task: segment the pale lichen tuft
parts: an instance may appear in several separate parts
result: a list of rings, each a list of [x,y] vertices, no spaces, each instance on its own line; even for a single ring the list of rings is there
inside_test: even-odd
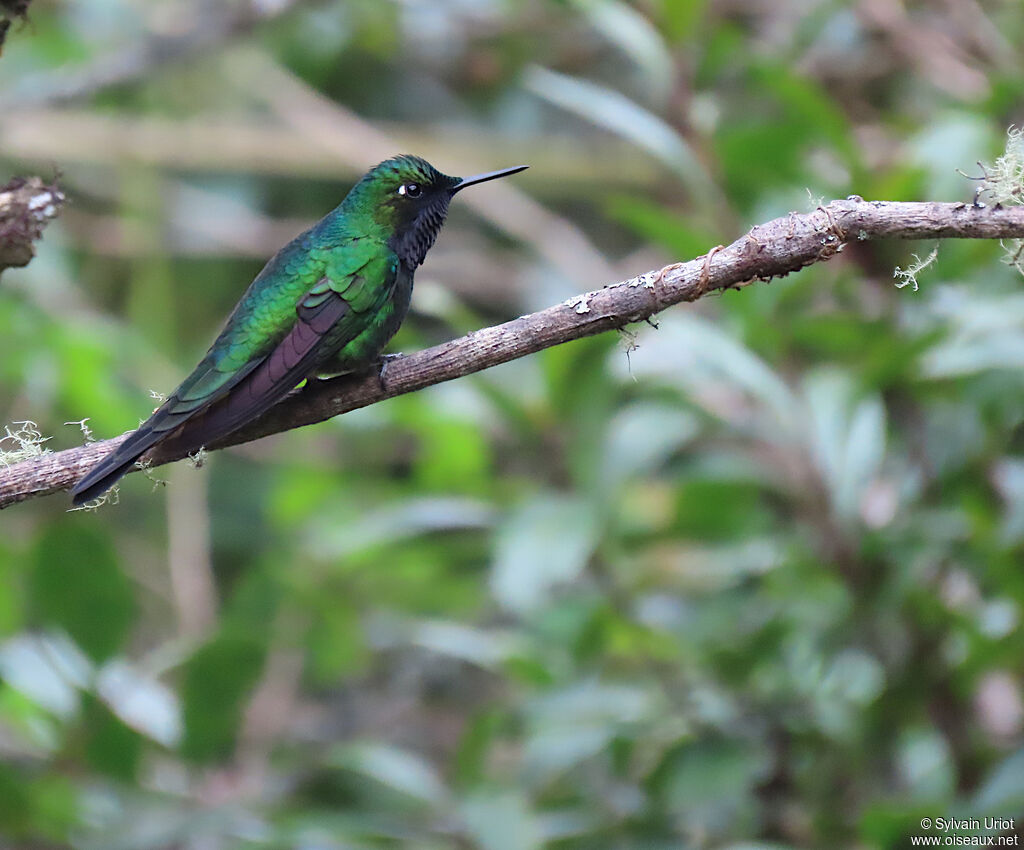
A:
[[[117,505],[119,502],[119,485],[115,484],[113,487],[100,496],[81,505],[69,508],[67,512],[75,512],[79,511],[90,512],[94,512],[105,505]]]
[[[96,442],[96,439],[91,429],[88,425],[89,417],[81,420],[64,422],[64,425],[69,426],[78,426],[82,434],[86,444]]]
[[[1008,129],[1006,147],[1004,153],[998,157],[991,166],[983,164],[984,175],[983,180],[984,191],[994,204],[1011,205],[1024,204],[1024,128],[1012,126]]]
[[[897,267],[894,271],[894,276],[898,281],[895,286],[901,289],[911,284],[915,292],[919,290],[919,285],[917,279],[918,274],[933,263],[936,259],[938,254],[938,248],[935,248],[929,255],[922,260],[917,254],[912,254],[914,261],[906,270]]]
[[[151,460],[147,458],[136,461],[135,465],[153,485],[153,490],[166,486],[168,482],[164,479],[160,478],[153,472]]]
[[[28,420],[13,423],[17,428],[12,431],[10,425],[5,426],[5,435],[0,438],[0,465],[9,466],[18,462],[50,453],[49,449],[44,448],[42,444],[51,438],[43,436],[35,422]]]
[[[981,192],[989,196],[994,203],[1008,206],[1024,204],[1024,127],[1011,126],[1007,133],[1007,143],[1004,153],[996,159],[992,165],[982,164],[983,173]],[[1005,251],[1004,262],[1024,275],[1024,263],[1021,258],[1024,253],[1024,239],[1013,239],[1001,243]]]

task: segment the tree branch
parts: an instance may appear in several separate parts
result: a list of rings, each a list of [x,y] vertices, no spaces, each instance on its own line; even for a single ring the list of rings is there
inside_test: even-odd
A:
[[[566,302],[389,362],[384,387],[375,375],[309,382],[303,390],[281,402],[260,419],[208,447],[215,450],[317,422],[381,400],[461,377],[571,340],[617,328],[649,317],[674,304],[695,300],[712,291],[739,287],[785,275],[838,254],[848,242],[875,239],[978,238],[989,239],[1024,238],[1024,206],[1005,208],[956,203],[917,203],[869,202],[853,197],[820,206],[810,214],[793,214],[756,226],[728,247],[714,249],[703,257],[677,264],[574,297]],[[67,488],[123,440],[124,436],[30,459],[0,470],[0,507]],[[182,458],[181,452],[160,452],[158,447],[145,459],[155,466]]]

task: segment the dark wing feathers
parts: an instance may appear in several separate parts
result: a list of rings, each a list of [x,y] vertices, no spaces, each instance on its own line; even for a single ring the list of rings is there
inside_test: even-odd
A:
[[[268,355],[250,361],[245,368],[206,397],[190,398],[183,384],[183,398],[176,392],[134,433],[76,484],[72,491],[74,504],[79,505],[98,497],[131,468],[139,457],[159,442],[164,442],[170,450],[192,451],[229,433],[277,403],[316,368],[332,348],[325,352],[320,344],[328,333],[350,310],[346,301],[333,290],[327,290],[326,297],[311,295],[312,307],[305,301],[298,306],[294,326]],[[187,422],[189,426],[177,435],[172,433]]]
[[[298,319],[293,328],[271,353],[231,392],[218,404],[210,406],[194,417],[183,432],[168,439],[168,448],[194,450],[230,433],[267,410],[282,399],[317,367],[328,354],[333,353],[333,346],[326,351],[321,344],[328,333],[349,311],[347,303],[337,293],[311,310],[298,309]]]
[[[171,451],[193,451],[233,431],[277,403],[327,359],[362,332],[374,310],[379,309],[390,295],[398,268],[392,259],[364,257],[361,263],[352,256],[346,258],[350,271],[344,280],[319,279],[298,302],[290,330],[276,341],[269,337],[268,346],[231,371],[220,371],[217,347],[227,330],[192,374],[140,428],[86,474],[72,489],[73,503],[79,505],[101,496],[146,452],[161,442]],[[361,274],[353,266],[375,266]],[[377,270],[385,271],[381,280],[374,280]]]
[[[171,451],[191,452],[239,428],[274,405],[329,358],[362,333],[392,293],[398,269],[396,259],[371,240],[352,239],[318,259],[323,276],[295,293],[297,305],[291,319],[283,315],[280,330],[236,322],[243,304],[252,316],[265,309],[257,300],[269,291],[256,289],[262,277],[277,273],[292,253],[298,258],[308,247],[299,239],[282,250],[258,277],[205,358],[167,401],[113,452],[88,472],[72,489],[74,504],[80,505],[102,495],[149,450],[159,443]],[[287,286],[291,290],[302,281],[290,276]]]

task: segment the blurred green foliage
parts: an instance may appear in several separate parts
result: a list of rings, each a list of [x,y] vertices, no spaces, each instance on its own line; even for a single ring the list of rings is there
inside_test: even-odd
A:
[[[922,817],[1019,816],[1024,810],[1024,295],[998,244],[944,242],[916,291],[894,289],[893,271],[933,245],[855,244],[829,264],[663,314],[660,325],[589,339],[262,442],[125,480],[118,505],[71,515],[60,495],[15,506],[0,516],[0,846],[102,850],[258,848],[662,848],[907,847]],[[219,4],[35,1],[29,26],[12,29],[0,65],[0,164],[4,173],[59,170],[72,201],[30,265],[0,281],[0,415],[5,423],[34,420],[56,449],[81,441],[79,419],[104,438],[134,426],[192,365],[265,257],[336,203],[362,168],[408,147],[453,174],[531,161],[518,186],[557,216],[558,234],[498,209],[485,221],[458,205],[418,281],[413,313],[393,347],[410,351],[606,283],[578,273],[594,267],[624,277],[697,254],[763,220],[829,197],[969,200],[975,186],[955,173],[1002,152],[1008,124],[1024,121],[1024,13],[1016,3],[657,0],[303,3],[184,55],[65,101],[55,94],[152,38],[215,32]],[[567,260],[552,243],[577,239]]]

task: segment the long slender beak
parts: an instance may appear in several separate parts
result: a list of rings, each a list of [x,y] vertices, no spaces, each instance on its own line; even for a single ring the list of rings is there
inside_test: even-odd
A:
[[[464,178],[451,190],[453,194],[469,186],[515,174],[528,168],[530,166],[524,165],[514,167],[480,174]]]

